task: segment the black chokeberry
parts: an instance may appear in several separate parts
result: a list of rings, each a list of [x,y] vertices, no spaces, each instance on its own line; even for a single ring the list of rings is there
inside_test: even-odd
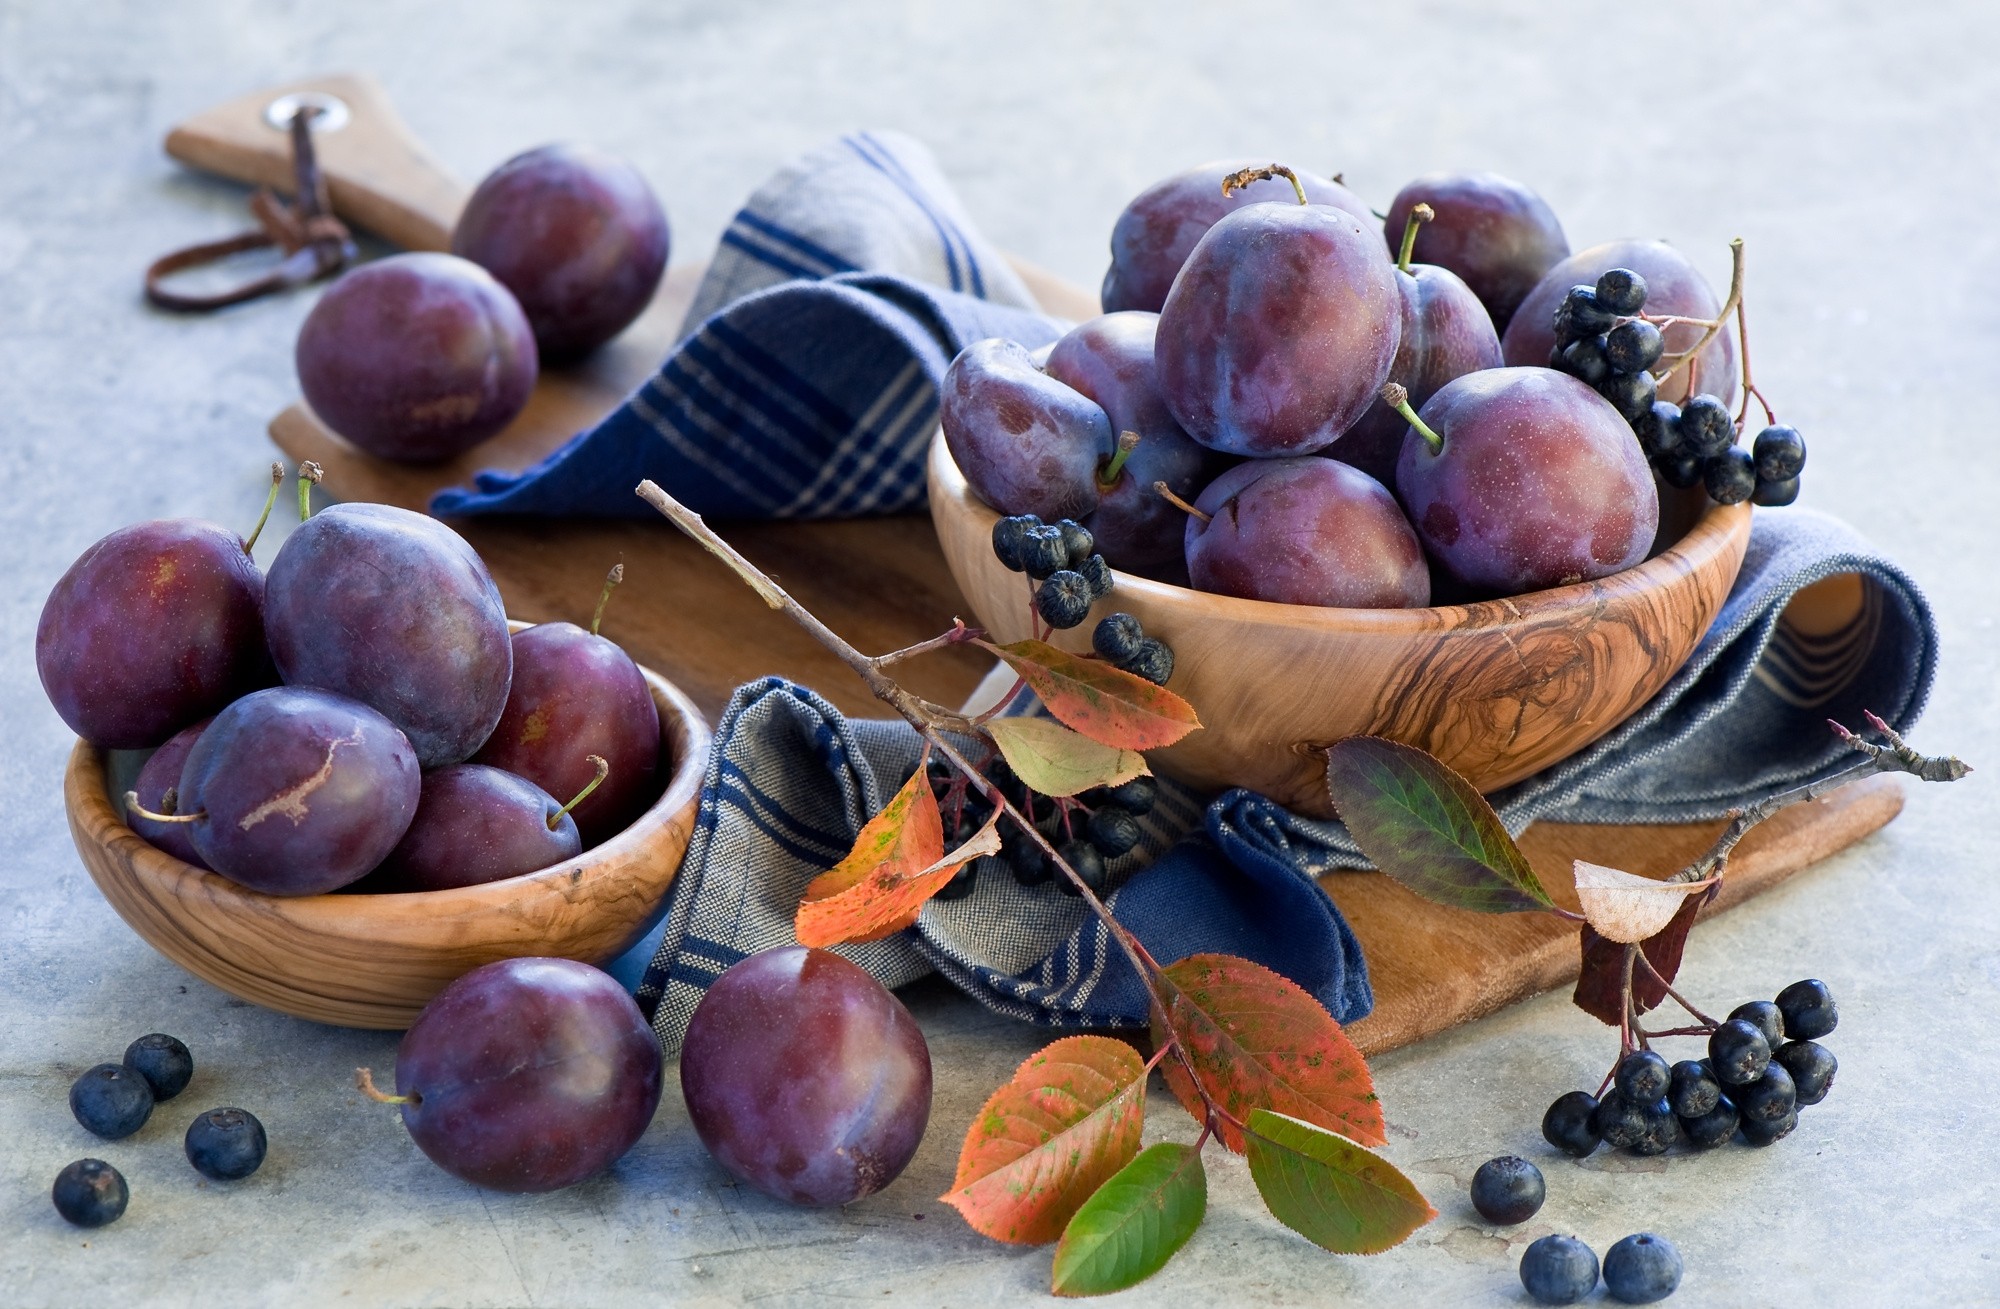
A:
[[[977,877],[976,868],[979,860],[971,860],[961,866],[951,879],[935,892],[933,898],[940,901],[954,901],[970,894],[975,888]]]
[[[1073,568],[1095,552],[1095,542],[1091,532],[1073,519],[1065,518],[1058,521],[1055,525],[1062,535],[1066,556],[1066,566]]]
[[[1651,1051],[1635,1050],[1623,1056],[1616,1070],[1614,1081],[1619,1092],[1629,1102],[1648,1104],[1658,1100],[1667,1093],[1671,1079],[1671,1068],[1661,1056]]]
[[[1734,1095],[1739,1111],[1746,1121],[1773,1122],[1794,1111],[1797,1103],[1796,1086],[1788,1070],[1774,1059],[1755,1082],[1735,1088]]]
[[[1083,576],[1089,585],[1093,598],[1100,598],[1114,590],[1114,578],[1111,570],[1101,554],[1092,554],[1080,563],[1074,565],[1072,569]]]
[[[1683,1117],[1681,1124],[1685,1139],[1694,1149],[1709,1149],[1727,1142],[1736,1134],[1740,1124],[1740,1115],[1733,1101],[1726,1095],[1719,1095],[1714,1106],[1705,1113],[1695,1117]]]
[[[1106,858],[1115,858],[1128,852],[1139,843],[1142,834],[1139,824],[1131,814],[1119,808],[1101,807],[1090,816],[1088,831],[1090,843]]]
[[[1594,287],[1579,284],[1566,293],[1563,308],[1566,312],[1572,336],[1579,338],[1588,338],[1605,332],[1615,323],[1618,314],[1601,302]]]
[[[1652,1233],[1637,1233],[1621,1239],[1607,1251],[1602,1264],[1603,1278],[1608,1295],[1621,1302],[1631,1304],[1653,1303],[1672,1295],[1680,1283],[1683,1273],[1683,1261],[1671,1242]]]
[[[1748,452],[1738,447],[1731,447],[1708,459],[1703,469],[1703,481],[1709,496],[1719,504],[1727,505],[1740,503],[1748,499],[1755,492],[1756,480],[1753,460]]]
[[[1800,474],[1806,459],[1806,446],[1797,430],[1787,425],[1774,424],[1763,429],[1755,438],[1752,449],[1759,479],[1763,481],[1780,482],[1795,478]]]
[[[1656,399],[1645,414],[1633,426],[1647,457],[1656,461],[1678,450],[1681,440],[1679,406]]]
[[[1128,672],[1159,685],[1164,685],[1170,680],[1174,666],[1174,657],[1171,648],[1156,638],[1147,637],[1142,639],[1130,658],[1119,664]]]
[[[76,1120],[89,1131],[106,1139],[120,1139],[137,1131],[147,1122],[156,1100],[149,1084],[140,1073],[122,1064],[105,1063],[92,1067],[76,1079],[69,1092],[69,1103]]]
[[[243,1109],[226,1107],[209,1110],[198,1116],[188,1128],[184,1141],[185,1154],[197,1171],[214,1180],[230,1181],[243,1179],[258,1170],[265,1158],[267,1147],[266,1133],[260,1121]]]
[[[1785,987],[1774,1001],[1782,1016],[1784,1035],[1793,1040],[1817,1040],[1835,1030],[1838,1020],[1837,1007],[1826,984],[1816,979],[1804,979]]]
[[[1648,1125],[1645,1104],[1627,1101],[1614,1086],[1601,1098],[1592,1114],[1591,1125],[1603,1142],[1617,1148],[1631,1147],[1644,1138]]]
[[[1764,507],[1784,507],[1797,501],[1800,489],[1800,478],[1794,477],[1780,482],[1758,481],[1750,497],[1752,504]]]
[[[72,1162],[59,1172],[53,1185],[51,1197],[55,1208],[64,1219],[79,1227],[94,1228],[106,1225],[120,1218],[128,1206],[129,1192],[125,1179],[116,1168],[101,1160],[86,1158]]]
[[[1704,1061],[1684,1060],[1672,1066],[1668,1097],[1676,1114],[1684,1118],[1697,1118],[1710,1111],[1721,1097],[1721,1087]]]
[[[1553,1234],[1534,1241],[1523,1254],[1519,1267],[1519,1275],[1525,1289],[1538,1302],[1554,1305],[1574,1304],[1595,1290],[1598,1279],[1598,1261],[1590,1247],[1573,1236]]]
[[[1682,489],[1690,488],[1700,484],[1703,478],[1704,460],[1699,456],[1684,448],[1662,457],[1656,464],[1661,477],[1670,486]]]
[[[186,1045],[170,1035],[155,1033],[138,1038],[129,1045],[123,1056],[124,1065],[139,1073],[151,1088],[155,1102],[170,1100],[187,1086],[193,1074],[193,1061]]]
[[[1629,374],[1613,374],[1596,384],[1596,388],[1630,424],[1641,421],[1649,412],[1657,397],[1657,383],[1649,372],[1643,370]]]
[[[1704,458],[1715,456],[1732,446],[1735,434],[1733,421],[1726,405],[1712,394],[1700,394],[1686,401],[1681,407],[1681,433],[1684,447]]]
[[[1561,355],[1562,370],[1593,386],[1603,381],[1611,375],[1611,367],[1604,354],[1602,336],[1580,338],[1564,348]]]
[[[1106,884],[1107,874],[1103,858],[1087,840],[1071,840],[1060,846],[1059,851],[1064,861],[1079,874],[1085,885],[1095,892],[1102,892]],[[1067,894],[1074,895],[1080,894],[1068,878],[1057,874],[1059,887]]]
[[[1542,1136],[1553,1147],[1576,1158],[1583,1158],[1594,1152],[1602,1139],[1592,1121],[1598,1101],[1585,1091],[1571,1091],[1557,1098],[1545,1112],[1542,1122]]]
[[[992,546],[995,554],[1001,563],[1011,571],[1021,572],[1024,566],[1023,549],[1025,534],[1029,528],[1040,525],[1038,519],[1030,514],[999,518],[995,523],[992,532]]]
[[[1647,295],[1647,286],[1643,276],[1633,270],[1625,268],[1613,268],[1600,275],[1593,289],[1596,301],[1606,310],[1617,315],[1637,314],[1644,306]]]
[[[1094,598],[1088,581],[1079,573],[1062,568],[1050,574],[1042,583],[1035,596],[1036,608],[1046,622],[1055,629],[1069,629],[1080,625],[1087,617]]]
[[[1773,1053],[1773,1063],[1784,1067],[1793,1079],[1798,1107],[1820,1104],[1830,1090],[1837,1070],[1837,1060],[1830,1050],[1811,1039],[1786,1042]]]
[[[1749,1001],[1738,1006],[1729,1013],[1728,1018],[1748,1021],[1763,1034],[1768,1045],[1774,1050],[1782,1043],[1785,1037],[1783,1018],[1778,1006],[1771,1001]]]
[[[1097,792],[1097,803],[1113,806],[1135,815],[1144,815],[1153,809],[1157,800],[1158,788],[1156,779],[1151,774],[1143,774],[1115,787],[1103,788]]]
[[[1531,1217],[1541,1208],[1546,1196],[1545,1178],[1534,1164],[1517,1156],[1508,1155],[1489,1160],[1477,1169],[1470,1187],[1470,1197],[1475,1210],[1489,1223],[1505,1226],[1517,1225]]]
[[[1646,1108],[1644,1115],[1645,1129],[1639,1140],[1627,1148],[1634,1155],[1653,1156],[1665,1153],[1681,1139],[1682,1131],[1679,1118],[1674,1114],[1668,1101],[1662,1098]]]
[[[1606,333],[1603,351],[1613,373],[1630,374],[1650,369],[1663,353],[1663,341],[1660,331],[1652,324],[1640,319],[1629,319],[1614,326]]]
[[[1046,855],[1038,844],[1010,824],[1003,828],[1003,856],[1010,868],[1017,883],[1023,886],[1036,886],[1048,881],[1053,871]]]
[[[1755,1083],[1769,1064],[1771,1050],[1761,1031],[1754,1024],[1738,1019],[1731,1019],[1719,1025],[1710,1037],[1707,1062],[1712,1073],[1724,1087],[1733,1088]]]
[[[1060,530],[1053,526],[1036,524],[1028,527],[1022,532],[1020,551],[1023,571],[1036,580],[1044,579],[1067,566],[1067,552]]]
[[[1093,648],[1098,655],[1115,664],[1121,664],[1132,657],[1145,637],[1140,621],[1129,613],[1115,612],[1100,620],[1093,631]]]
[[[1755,1120],[1745,1117],[1739,1123],[1739,1132],[1747,1144],[1757,1147],[1768,1146],[1789,1135],[1797,1128],[1798,1118],[1795,1108],[1778,1119],[1769,1121]]]

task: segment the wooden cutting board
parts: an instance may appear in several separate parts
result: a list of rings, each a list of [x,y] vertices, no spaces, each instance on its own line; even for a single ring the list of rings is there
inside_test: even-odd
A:
[[[675,681],[713,718],[741,682],[773,673],[813,686],[846,712],[874,716],[883,710],[849,671],[666,523],[514,518],[456,522],[485,559],[518,619],[586,621],[610,564],[623,560],[628,581],[606,613],[604,632]],[[1546,915],[1486,916],[1432,905],[1378,874],[1333,874],[1322,881],[1364,944],[1377,996],[1376,1012],[1349,1030],[1368,1053],[1390,1050],[1574,979],[1578,965],[1575,930]],[[378,86],[364,77],[335,75],[262,91],[202,113],[172,130],[167,151],[193,167],[289,191],[288,140],[264,112],[280,96],[304,92],[335,96],[346,106],[346,126],[316,137],[335,208],[347,220],[407,249],[443,249],[468,188],[433,158],[406,128]],[[320,462],[329,496],[423,509],[438,488],[466,483],[479,468],[522,469],[613,409],[664,360],[699,280],[700,264],[671,267],[650,310],[622,336],[576,368],[545,372],[527,409],[505,432],[458,461],[417,469],[364,455],[324,428],[302,404],[285,409],[270,425],[272,438],[289,459]],[[865,650],[891,650],[935,635],[968,610],[947,570],[928,517],[908,516],[839,522],[726,524],[722,533],[830,625]],[[1739,847],[1712,913],[1721,912],[1875,831],[1900,812],[1903,791],[1892,776],[1849,786],[1825,801],[1795,807],[1756,829]],[[1520,842],[1546,887],[1574,908],[1569,866],[1577,858],[1658,877],[1681,867],[1710,843],[1722,825],[1601,826],[1542,823]],[[904,672],[913,689],[942,703],[962,703],[987,670],[988,660],[962,648],[910,664]],[[1049,312],[1081,320],[1097,313],[1096,298],[1018,260],[1016,267]],[[1817,600],[1842,605],[1837,584]]]

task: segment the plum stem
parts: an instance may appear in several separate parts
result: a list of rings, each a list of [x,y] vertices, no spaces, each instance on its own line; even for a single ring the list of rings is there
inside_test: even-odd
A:
[[[1384,403],[1401,415],[1426,442],[1434,456],[1442,453],[1445,445],[1444,439],[1424,422],[1410,404],[1407,389],[1398,383],[1390,382],[1381,389],[1380,396]]]
[[[1206,523],[1212,522],[1212,515],[1201,510],[1174,493],[1164,480],[1154,481],[1153,488],[1154,492],[1186,513]]]
[[[1301,206],[1307,205],[1308,201],[1301,181],[1292,169],[1280,164],[1274,163],[1269,165],[1242,169],[1225,177],[1222,181],[1222,194],[1227,197],[1257,181],[1274,179],[1281,176],[1290,181]]]
[[[1419,203],[1413,207],[1407,220],[1397,261],[1397,269],[1407,275],[1410,271],[1414,245],[1420,226],[1435,219],[1435,210],[1426,203]]]
[[[355,1078],[356,1087],[366,1096],[377,1103],[401,1105],[405,1104],[420,1105],[422,1101],[421,1095],[414,1092],[408,1095],[390,1095],[379,1090],[374,1083],[371,1068],[357,1068]]]
[[[1116,484],[1130,456],[1143,439],[1137,431],[1125,431],[1120,433],[1116,450],[1098,476],[1099,486],[1107,490]]]
[[[1730,288],[1724,303],[1703,334],[1692,347],[1673,356],[1670,366],[1656,377],[1656,381],[1664,383],[1683,367],[1690,366],[1693,361],[1721,331],[1740,302],[1743,294],[1745,265],[1743,239],[1739,237],[1731,240],[1732,272]]]
[[[605,610],[614,589],[624,581],[624,567],[622,561],[612,567],[608,574],[595,609],[589,629],[591,635],[598,635]]]
[[[601,786],[608,776],[610,769],[608,761],[603,757],[593,754],[586,759],[595,766],[596,773],[592,780],[588,783],[568,802],[546,820],[549,831],[557,830],[561,818],[572,811]]]
[[[126,808],[129,814],[134,814],[153,822],[165,824],[179,823],[186,824],[204,820],[207,816],[205,810],[190,814],[160,813],[152,811],[141,805],[136,791],[127,791],[125,798]],[[174,809],[174,805],[168,804],[169,810]],[[171,790],[167,795],[175,795]]]
[[[284,471],[281,463],[273,461],[271,465],[271,483],[260,515],[244,543],[244,550],[247,556],[251,553],[272,512],[278,492],[284,478]]]
[[[323,472],[320,465],[313,461],[307,460],[299,464],[298,472],[299,522],[304,523],[309,519],[311,510],[311,488],[322,480]]]

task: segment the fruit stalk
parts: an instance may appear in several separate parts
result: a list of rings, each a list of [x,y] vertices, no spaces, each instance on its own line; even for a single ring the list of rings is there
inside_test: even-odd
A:
[[[610,772],[609,762],[601,756],[592,753],[586,759],[596,768],[595,776],[568,802],[546,820],[549,831],[557,830],[562,816],[569,813],[582,803],[603,784]]]
[[[1402,239],[1397,261],[1398,271],[1410,274],[1414,245],[1420,225],[1431,221],[1435,216],[1435,212],[1429,204],[1419,203],[1411,209]]]
[[[323,473],[320,465],[313,461],[308,460],[301,463],[298,469],[298,493],[300,522],[304,523],[311,517],[311,488],[322,480]]]
[[[1380,394],[1385,404],[1402,416],[1425,441],[1433,455],[1441,454],[1444,447],[1444,439],[1426,424],[1410,405],[1407,389],[1398,383],[1391,382],[1384,385]]]
[[[624,567],[622,561],[613,566],[609,572],[595,609],[589,629],[590,634],[594,636],[598,635],[605,609],[614,590],[624,580]]]
[[[1226,197],[1256,181],[1273,179],[1282,176],[1291,183],[1301,206],[1309,204],[1303,185],[1293,169],[1274,163],[1266,166],[1246,168],[1226,176],[1222,182],[1222,193]]]
[[[281,462],[273,461],[271,465],[271,483],[262,511],[251,532],[243,543],[246,556],[251,553],[267,522],[274,506],[278,491],[285,476]]]
[[[1098,477],[1100,486],[1108,490],[1116,484],[1127,461],[1142,439],[1137,431],[1125,431],[1119,434],[1116,451]]]

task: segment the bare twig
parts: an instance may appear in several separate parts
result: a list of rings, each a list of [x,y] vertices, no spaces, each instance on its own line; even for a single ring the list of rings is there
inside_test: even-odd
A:
[[[1664,372],[1659,373],[1656,380],[1662,383],[1672,377],[1674,373],[1687,366],[1700,354],[1721,331],[1742,298],[1744,279],[1744,243],[1741,237],[1730,241],[1732,260],[1732,274],[1730,288],[1724,303],[1703,334],[1691,348],[1669,357],[1671,362]]]

